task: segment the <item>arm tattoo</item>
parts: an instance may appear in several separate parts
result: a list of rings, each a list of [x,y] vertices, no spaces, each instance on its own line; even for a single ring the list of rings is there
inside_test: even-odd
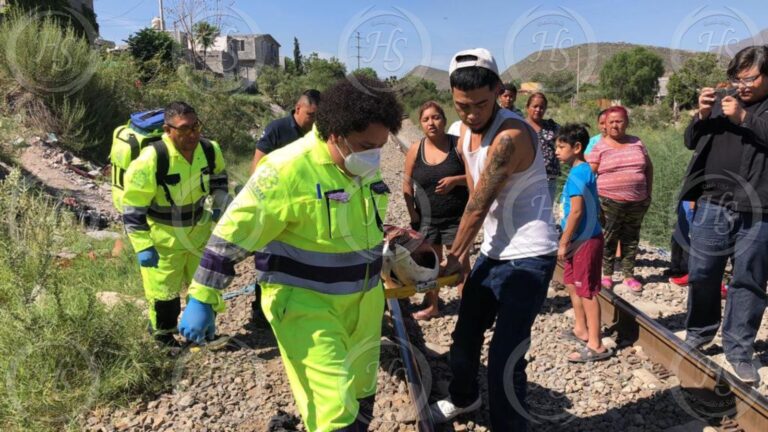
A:
[[[497,147],[487,165],[480,175],[478,183],[466,206],[465,213],[481,211],[487,211],[508,178],[509,169],[509,165],[512,161],[516,148],[512,138],[506,135],[501,137],[500,141],[496,145]]]

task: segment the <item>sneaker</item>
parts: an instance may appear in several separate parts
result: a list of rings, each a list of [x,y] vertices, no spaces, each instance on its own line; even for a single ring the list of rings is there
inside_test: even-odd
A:
[[[601,279],[601,284],[602,288],[608,289],[612,289],[613,287],[613,281],[611,277],[606,276]]]
[[[479,397],[472,403],[465,407],[459,407],[453,404],[450,398],[437,401],[430,406],[430,408],[434,422],[438,424],[441,423],[445,423],[462,414],[474,411],[480,408],[481,404],[481,398]]]
[[[677,277],[671,277],[669,278],[669,282],[677,286],[684,287],[688,286],[688,275],[687,274]]]
[[[628,288],[630,292],[637,295],[641,294],[643,290],[643,286],[642,285],[638,280],[633,277],[629,278],[624,279],[624,285]]]
[[[746,361],[738,361],[736,362],[730,362],[735,374],[738,379],[747,384],[756,384],[760,381],[760,377],[757,370],[752,362]]]

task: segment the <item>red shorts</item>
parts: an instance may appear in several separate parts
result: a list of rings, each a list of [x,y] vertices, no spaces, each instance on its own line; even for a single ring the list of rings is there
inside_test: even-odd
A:
[[[590,299],[595,295],[600,292],[601,284],[601,271],[603,255],[603,234],[599,235],[581,242],[576,246],[576,250],[565,261],[563,277],[563,281],[565,285],[571,285],[575,286],[575,292],[577,296]]]

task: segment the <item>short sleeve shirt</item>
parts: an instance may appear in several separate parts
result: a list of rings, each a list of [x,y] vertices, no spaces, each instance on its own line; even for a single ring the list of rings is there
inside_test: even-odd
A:
[[[584,201],[584,213],[577,229],[573,235],[572,241],[576,241],[585,240],[593,237],[599,235],[602,231],[599,220],[599,216],[600,206],[597,191],[597,179],[590,167],[588,163],[581,163],[570,170],[568,177],[565,183],[561,197],[564,217],[561,222],[561,228],[565,229],[566,223],[571,210],[571,198],[575,196],[581,196]]]
[[[628,141],[617,148],[612,147],[605,139],[600,140],[586,157],[587,162],[591,164],[598,164],[597,181],[599,196],[624,202],[639,202],[648,199],[648,193],[646,173],[648,161],[648,154],[646,148],[638,137],[628,136]]]
[[[261,151],[267,154],[301,138],[304,135],[295,120],[293,110],[289,116],[275,120],[268,124],[263,133],[256,144],[256,149]]]

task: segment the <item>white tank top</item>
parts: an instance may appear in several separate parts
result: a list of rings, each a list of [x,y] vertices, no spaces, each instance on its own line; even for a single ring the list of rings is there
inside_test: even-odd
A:
[[[476,188],[481,172],[485,169],[488,150],[503,122],[508,119],[513,119],[523,122],[529,132],[536,151],[533,163],[525,171],[511,175],[509,179],[492,204],[483,224],[484,237],[480,252],[490,258],[500,260],[507,260],[554,254],[557,249],[557,235],[553,227],[552,210],[552,201],[548,191],[546,170],[539,148],[537,135],[519,114],[503,109],[498,111],[479,148],[475,152],[470,152],[471,133],[466,133],[463,142],[463,153]]]

